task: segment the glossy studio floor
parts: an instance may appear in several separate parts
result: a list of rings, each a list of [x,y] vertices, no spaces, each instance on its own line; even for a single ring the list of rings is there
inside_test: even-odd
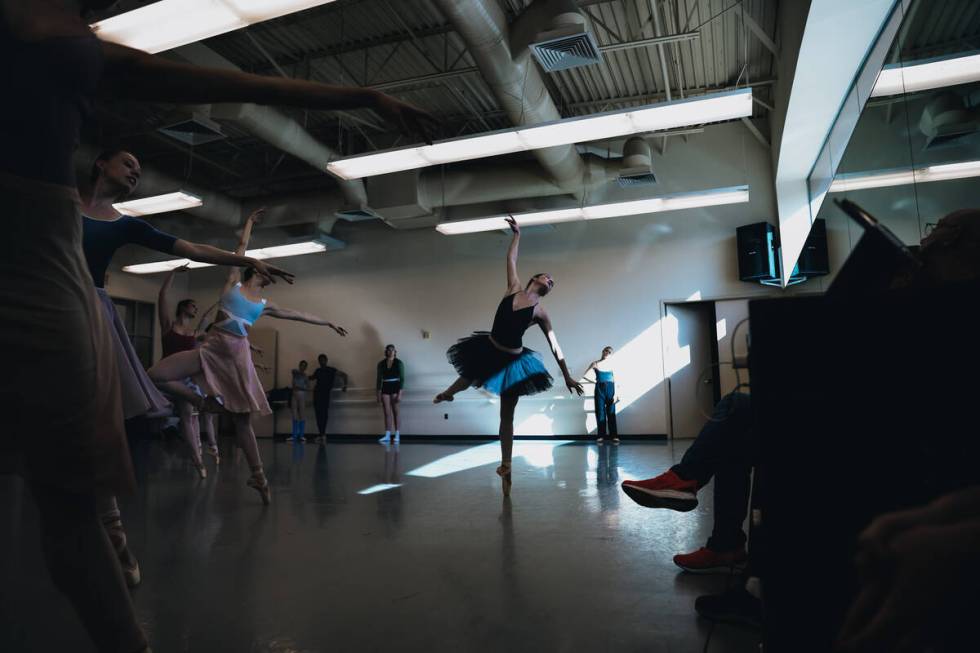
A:
[[[684,444],[627,442],[599,447],[582,442],[522,441],[516,444],[512,498],[504,501],[494,469],[499,453],[497,443],[405,443],[391,448],[368,442],[294,445],[266,440],[261,445],[273,491],[273,505],[263,509],[257,494],[244,486],[248,468],[225,439],[218,472],[209,460],[209,478],[198,481],[179,444],[155,441],[135,449],[141,492],[123,503],[124,519],[143,573],[143,584],[134,591],[135,605],[156,653],[196,652],[481,651],[757,651],[753,632],[699,620],[692,609],[695,596],[724,589],[726,577],[688,575],[672,565],[671,556],[703,545],[711,526],[710,487],[697,511],[686,514],[640,508],[620,492],[619,481],[657,474],[682,456]],[[5,497],[0,548],[4,579],[0,602],[0,652],[90,651],[77,619],[49,581],[38,552],[36,514],[20,482],[3,478]]]

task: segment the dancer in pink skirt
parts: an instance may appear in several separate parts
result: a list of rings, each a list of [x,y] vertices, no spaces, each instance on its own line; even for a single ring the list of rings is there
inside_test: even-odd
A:
[[[202,408],[210,401],[217,401],[233,418],[238,443],[246,455],[252,474],[246,485],[258,491],[264,504],[270,504],[271,493],[264,471],[251,421],[252,414],[269,415],[271,411],[253,362],[248,337],[249,329],[261,315],[327,326],[342,336],[346,336],[346,330],[314,315],[276,306],[261,295],[269,280],[248,267],[243,274],[239,268],[231,268],[220,298],[216,320],[199,349],[175,354],[160,361],[148,371],[150,378],[166,393]],[[207,398],[201,397],[180,380],[192,377],[207,393]],[[248,224],[243,231],[236,253],[241,255],[247,247],[251,231]]]

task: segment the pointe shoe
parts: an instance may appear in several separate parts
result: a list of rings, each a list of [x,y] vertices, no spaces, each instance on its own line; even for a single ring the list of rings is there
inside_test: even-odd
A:
[[[259,493],[264,505],[269,505],[271,502],[271,491],[267,480],[264,475],[262,476],[256,476],[252,475],[246,483],[248,487],[255,489]]]
[[[132,589],[138,586],[141,582],[141,573],[139,565],[135,559],[132,559],[130,563],[126,564],[121,562],[124,579],[128,588]]]
[[[436,395],[433,401],[434,405],[440,403],[444,401],[447,402],[452,402],[454,399],[453,395],[450,395],[446,393],[440,393]]]
[[[128,588],[132,589],[138,586],[141,582],[141,571],[137,560],[128,547],[127,539],[120,521],[105,526],[109,538],[116,552],[125,581]]]
[[[502,462],[500,466],[496,469],[496,473],[501,477],[503,494],[509,498],[512,486],[512,481],[511,462]]]
[[[215,460],[215,465],[220,464],[220,455],[217,446],[208,446],[207,453],[212,456]]]
[[[195,463],[194,465],[199,476],[201,480],[207,479],[207,474],[206,469],[202,462],[201,464]]]

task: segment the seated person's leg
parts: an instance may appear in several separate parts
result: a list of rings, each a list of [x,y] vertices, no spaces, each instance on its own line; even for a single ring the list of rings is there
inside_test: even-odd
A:
[[[718,469],[714,478],[714,499],[713,530],[706,546],[690,554],[681,554],[674,557],[674,563],[687,571],[698,573],[726,573],[743,566],[747,558],[745,548],[746,537],[742,527],[747,513],[750,488],[750,466],[736,463]]]
[[[695,493],[710,481],[720,468],[732,464],[733,460],[750,461],[752,448],[750,439],[751,413],[749,395],[738,393],[729,393],[716,405],[711,420],[706,423],[679,463],[666,472],[654,478],[637,481],[624,481],[621,486],[628,496],[641,505],[654,508],[665,508],[683,511],[693,510],[698,504]]]

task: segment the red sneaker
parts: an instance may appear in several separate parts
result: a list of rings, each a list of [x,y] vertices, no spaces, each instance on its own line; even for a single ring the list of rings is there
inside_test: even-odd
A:
[[[744,547],[733,551],[725,552],[717,552],[703,547],[692,553],[674,555],[673,562],[686,572],[707,574],[716,573],[727,573],[743,569],[747,562],[747,555]]]
[[[621,485],[624,492],[637,503],[645,507],[654,508],[665,508],[684,512],[692,510],[699,504],[696,495],[699,486],[695,480],[683,480],[674,471],[670,470],[651,479],[636,481],[624,481]]]

